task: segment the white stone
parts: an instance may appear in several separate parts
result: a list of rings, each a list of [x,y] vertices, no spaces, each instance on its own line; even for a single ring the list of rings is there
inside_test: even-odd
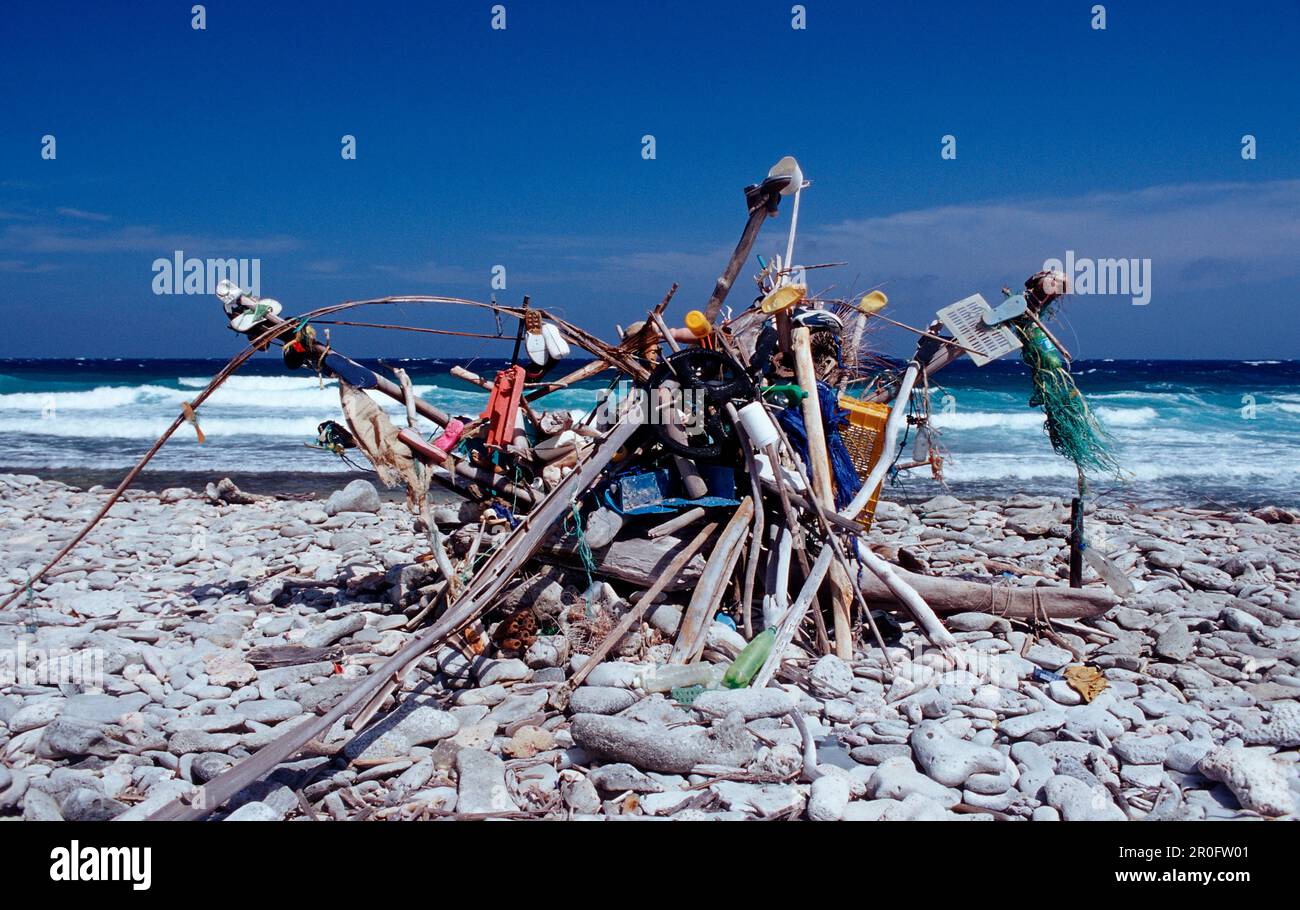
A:
[[[815,694],[828,698],[844,697],[852,692],[854,676],[851,668],[846,662],[834,655],[824,655],[812,668],[809,677],[811,687]]]
[[[837,821],[842,818],[850,798],[850,784],[847,778],[838,776],[825,775],[812,782],[807,811],[808,818],[813,821]]]
[[[1125,820],[1125,815],[1114,803],[1109,794],[1102,786],[1091,787],[1083,781],[1070,776],[1056,775],[1049,780],[1043,790],[1046,803],[1056,809],[1065,821],[1088,821]]]
[[[955,805],[961,801],[961,791],[946,787],[915,769],[910,759],[903,756],[887,760],[878,766],[868,782],[867,793],[874,798],[901,799],[916,794],[930,798],[946,806]]]
[[[1243,807],[1268,816],[1280,816],[1296,812],[1296,799],[1289,786],[1287,772],[1284,766],[1267,753],[1235,746],[1221,746],[1208,753],[1199,763],[1199,771],[1210,779],[1224,783]]]
[[[995,749],[970,743],[952,736],[940,721],[924,721],[912,731],[910,741],[917,766],[928,776],[946,787],[961,788],[974,773],[996,774],[1006,771],[1007,763],[1005,756]]]

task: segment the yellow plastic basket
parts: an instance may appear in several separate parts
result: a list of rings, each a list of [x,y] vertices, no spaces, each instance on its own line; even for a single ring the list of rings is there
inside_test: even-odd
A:
[[[860,479],[864,481],[881,456],[884,429],[892,409],[887,405],[863,401],[843,394],[839,400],[840,406],[849,413],[849,425],[841,430],[841,434]],[[870,527],[878,501],[878,492],[867,503],[856,518],[865,529]]]

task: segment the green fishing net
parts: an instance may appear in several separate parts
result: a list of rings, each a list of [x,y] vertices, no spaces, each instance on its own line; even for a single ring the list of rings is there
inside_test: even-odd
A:
[[[1031,322],[1016,324],[1015,329],[1023,342],[1022,359],[1030,369],[1033,392],[1029,402],[1032,407],[1041,407],[1046,418],[1045,427],[1054,451],[1072,461],[1083,472],[1119,475],[1119,467],[1111,451],[1111,439],[1090,410],[1086,400],[1077,387],[1060,352],[1040,329]]]
[[[671,690],[670,694],[673,699],[679,704],[688,706],[694,703],[697,697],[705,691],[705,687],[701,685],[695,685],[686,687],[676,687]]]

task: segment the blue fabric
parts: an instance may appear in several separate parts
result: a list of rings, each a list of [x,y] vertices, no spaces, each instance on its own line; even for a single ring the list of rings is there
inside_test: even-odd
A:
[[[721,497],[707,496],[696,499],[672,497],[664,499],[659,503],[625,511],[616,504],[608,487],[603,494],[606,504],[618,514],[633,516],[673,513],[685,508],[701,507],[708,508],[731,506],[739,506],[738,500]]]
[[[839,406],[837,393],[824,383],[818,382],[818,394],[831,469],[835,487],[835,505],[838,510],[848,505],[861,487],[861,483],[839,429],[847,425],[849,413]],[[777,414],[778,419],[800,457],[808,464],[808,442],[801,408],[791,405]]]

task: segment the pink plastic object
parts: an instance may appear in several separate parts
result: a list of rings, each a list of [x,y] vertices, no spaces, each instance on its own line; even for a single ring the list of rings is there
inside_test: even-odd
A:
[[[413,429],[405,428],[398,433],[398,439],[408,447],[422,461],[441,464],[445,462],[448,453],[460,438],[464,429],[464,422],[454,419],[448,423],[444,432],[430,444]]]
[[[443,433],[433,441],[433,446],[446,454],[459,440],[465,427],[464,422],[453,418],[448,423]]]

